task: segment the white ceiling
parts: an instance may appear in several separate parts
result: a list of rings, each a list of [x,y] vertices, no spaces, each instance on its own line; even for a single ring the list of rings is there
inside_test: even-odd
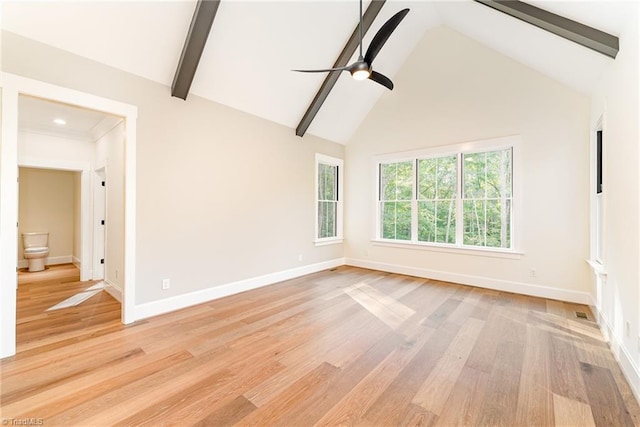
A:
[[[292,68],[324,68],[332,65],[358,21],[358,2],[353,0],[305,1],[244,1],[222,0],[207,44],[191,89],[192,93],[292,128],[296,127],[322,82],[324,74],[291,73]],[[89,58],[170,86],[172,81],[193,12],[195,1],[60,1],[32,2],[2,0],[2,27],[7,30]],[[589,94],[602,71],[613,60],[472,1],[418,1],[388,0],[365,39],[365,48],[378,28],[394,13],[407,6],[411,10],[374,62],[375,69],[393,79],[426,31],[436,26],[446,25],[585,94]],[[372,82],[355,82],[344,72],[307,132],[341,143],[346,143],[380,96],[393,96],[398,91],[411,89],[397,87],[392,93]],[[619,36],[627,21],[630,2],[605,1],[531,1],[532,4]]]
[[[100,138],[107,131],[113,128],[121,119],[101,112],[45,100],[28,96],[21,95],[19,99],[19,129],[34,132],[93,142]],[[53,121],[57,119],[65,120],[66,124],[58,124]]]

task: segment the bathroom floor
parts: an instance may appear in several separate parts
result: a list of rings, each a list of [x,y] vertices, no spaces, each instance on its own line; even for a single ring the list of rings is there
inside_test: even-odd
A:
[[[78,333],[85,331],[93,325],[120,319],[120,303],[107,293],[101,290],[100,281],[79,281],[79,270],[72,264],[47,266],[45,271],[29,273],[26,268],[18,270],[17,313],[17,349],[19,353],[33,348],[40,347],[54,335],[59,339],[62,334],[72,339]]]

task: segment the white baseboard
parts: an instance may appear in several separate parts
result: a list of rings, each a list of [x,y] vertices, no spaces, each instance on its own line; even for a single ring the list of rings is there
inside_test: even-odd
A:
[[[591,300],[590,294],[586,292],[574,291],[547,286],[537,285],[519,282],[495,279],[486,277],[461,274],[457,273],[384,263],[360,259],[346,258],[344,262],[348,265],[393,273],[410,275],[412,276],[456,283],[490,289],[571,302],[583,304],[589,304]]]
[[[80,258],[73,256],[75,257],[71,257],[71,261],[78,269],[78,270],[82,271],[82,263],[80,260]]]
[[[122,289],[114,284],[111,283],[105,280],[103,280],[104,286],[104,290],[108,293],[115,299],[122,304]]]
[[[48,257],[45,262],[45,265],[54,265],[72,263],[74,258],[70,255],[66,256]],[[24,259],[20,259],[22,260],[18,260],[17,267],[20,268],[28,268],[28,260]]]
[[[608,320],[598,309],[596,305],[592,302],[591,307],[596,317],[597,322],[615,357],[637,401],[640,405],[640,367],[634,361],[627,349],[615,334],[613,328]]]
[[[285,281],[345,264],[345,258],[336,259],[286,270],[257,277],[221,285],[202,290],[157,301],[135,305],[133,311],[133,321],[139,320],[150,317],[166,313],[231,295]]]

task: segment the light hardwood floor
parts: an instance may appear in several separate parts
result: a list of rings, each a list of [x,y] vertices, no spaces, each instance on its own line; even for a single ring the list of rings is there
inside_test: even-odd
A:
[[[113,425],[189,425],[212,426],[239,425],[377,425],[631,426],[640,424],[640,409],[587,308],[578,305],[344,266],[124,326],[120,324],[120,305],[103,291],[75,307],[46,312],[47,308],[91,285],[79,282],[77,270],[70,265],[53,267],[40,275],[21,273],[18,294],[18,354],[2,361],[2,419],[39,419],[46,425],[84,426]],[[589,314],[587,320],[576,318],[576,310]]]

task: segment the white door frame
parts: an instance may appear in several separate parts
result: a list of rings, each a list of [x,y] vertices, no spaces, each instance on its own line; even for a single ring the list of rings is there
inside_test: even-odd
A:
[[[102,166],[94,170],[93,174],[94,178],[94,194],[93,205],[94,209],[93,218],[93,231],[94,235],[93,244],[93,254],[90,262],[93,267],[92,276],[92,280],[105,280],[105,265],[99,262],[100,258],[106,258],[106,240],[105,225],[100,224],[101,220],[107,220],[106,215],[106,192],[104,188],[100,183],[106,179],[106,167]]]
[[[125,226],[124,260],[125,264],[122,309],[122,322],[128,324],[134,320],[136,263],[136,149],[137,107],[132,105],[67,88],[4,72],[0,74],[2,125],[0,151],[0,236],[0,359],[16,354],[16,326],[17,252],[18,188],[17,184],[18,170],[18,97],[22,94],[73,105],[124,117],[125,121]]]

